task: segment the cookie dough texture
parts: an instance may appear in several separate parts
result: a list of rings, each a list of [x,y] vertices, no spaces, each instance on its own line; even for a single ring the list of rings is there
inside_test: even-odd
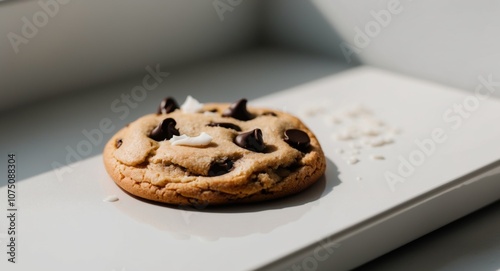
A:
[[[286,113],[275,110],[248,107],[248,111],[256,117],[247,121],[242,121],[229,117],[222,117],[221,114],[230,104],[205,104],[203,110],[207,113],[185,113],[179,109],[167,114],[152,114],[142,117],[116,133],[105,146],[103,156],[106,169],[114,181],[123,189],[135,196],[159,202],[180,205],[208,204],[212,205],[260,201],[277,198],[297,193],[312,185],[324,174],[326,165],[324,154],[315,136],[299,119]],[[177,123],[176,127],[182,135],[196,136],[204,131],[214,138],[209,145],[204,147],[174,146],[167,140],[158,142],[148,137],[149,133],[165,118],[173,118]],[[263,153],[255,152],[238,146],[233,141],[240,132],[227,128],[206,126],[212,122],[228,122],[239,126],[243,132],[258,128],[261,129],[266,148]],[[288,145],[283,139],[283,133],[288,129],[299,129],[307,133],[310,138],[310,149],[306,152],[302,152]],[[227,172],[219,172],[219,177],[209,173],[211,166],[217,163],[227,164],[228,160],[232,168]]]

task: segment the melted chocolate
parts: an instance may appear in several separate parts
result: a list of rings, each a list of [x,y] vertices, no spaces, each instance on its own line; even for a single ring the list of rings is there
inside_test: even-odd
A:
[[[236,125],[231,123],[219,122],[212,122],[208,124],[207,125],[207,126],[214,127],[220,127],[228,129],[232,129],[236,131],[241,131],[241,129],[240,127]]]
[[[307,151],[310,145],[310,139],[306,132],[296,129],[289,129],[284,132],[284,141],[290,145],[292,147],[303,152]]]
[[[218,176],[226,174],[232,170],[233,168],[234,163],[232,160],[228,159],[226,159],[226,160],[218,162],[214,162],[211,166],[208,172],[208,175],[211,176]]]
[[[225,110],[223,111],[222,116],[225,117],[231,117],[240,120],[245,121],[253,119],[254,117],[251,113],[247,111],[247,100],[245,99],[240,99],[240,100],[236,102],[231,105]]]
[[[265,150],[266,146],[263,140],[262,133],[263,132],[259,129],[255,129],[248,132],[240,133],[235,139],[235,144],[243,148],[256,152],[262,152]]]
[[[173,135],[179,136],[180,135],[179,131],[175,128],[176,124],[175,120],[171,118],[167,118],[158,124],[158,126],[154,129],[153,129],[149,136],[150,138],[155,140],[157,141],[161,141],[172,138]]]
[[[160,104],[157,111],[157,114],[167,114],[174,111],[180,107],[178,105],[174,98],[169,97],[167,97],[163,99]]]

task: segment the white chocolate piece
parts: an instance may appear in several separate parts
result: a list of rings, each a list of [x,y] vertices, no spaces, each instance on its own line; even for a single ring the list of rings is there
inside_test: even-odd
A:
[[[204,105],[197,100],[192,97],[193,96],[188,95],[185,101],[181,106],[181,110],[185,113],[197,113],[201,111]]]
[[[198,136],[194,137],[190,137],[186,135],[175,136],[175,135],[168,141],[170,141],[172,145],[194,146],[198,147],[203,146],[205,146],[211,143],[212,139],[212,137],[208,134],[204,132],[203,132]]]

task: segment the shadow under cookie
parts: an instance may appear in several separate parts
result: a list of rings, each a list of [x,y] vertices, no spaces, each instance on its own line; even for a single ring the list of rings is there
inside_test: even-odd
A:
[[[200,238],[206,241],[244,236],[252,234],[270,232],[284,225],[300,220],[302,216],[319,204],[319,200],[333,192],[335,187],[340,184],[337,167],[327,157],[327,169],[325,174],[313,185],[300,193],[282,198],[263,202],[220,206],[175,206],[142,199],[134,196],[128,199],[121,200],[119,204],[115,205],[118,209],[138,222],[147,224],[166,232],[179,239],[188,239],[192,237]]]

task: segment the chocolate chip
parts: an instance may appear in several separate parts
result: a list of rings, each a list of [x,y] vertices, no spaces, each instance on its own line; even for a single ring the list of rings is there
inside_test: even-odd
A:
[[[167,118],[160,122],[159,125],[154,129],[153,129],[149,136],[151,138],[157,141],[161,141],[163,140],[172,138],[173,135],[179,136],[179,131],[175,128],[176,124],[175,120],[171,118]]]
[[[241,129],[240,127],[236,125],[231,123],[217,122],[212,122],[208,124],[207,125],[207,126],[214,127],[220,127],[230,129],[232,129],[236,131],[241,131]]]
[[[214,114],[218,113],[218,110],[214,108],[215,109],[203,110],[202,109],[201,113],[214,113]]]
[[[231,117],[240,120],[244,121],[249,120],[255,118],[252,114],[248,112],[246,107],[247,103],[247,99],[242,99],[232,104],[230,107],[223,111],[222,116],[225,117]]]
[[[261,115],[268,116],[272,116],[276,117],[278,115],[276,113],[272,112],[265,112]]]
[[[121,148],[119,147],[121,146],[123,142],[122,139],[117,139],[115,143],[115,147],[117,148]]]
[[[241,147],[252,151],[259,152],[263,152],[266,147],[262,137],[262,131],[259,129],[254,129],[254,130],[247,132],[242,133],[235,137],[235,144]]]
[[[157,111],[157,114],[167,114],[174,111],[180,107],[178,105],[174,98],[169,97],[167,97],[163,99],[160,104]]]
[[[284,132],[284,141],[290,145],[292,147],[301,151],[307,151],[308,148],[310,144],[310,139],[306,132],[296,129],[289,129]]]
[[[229,172],[233,169],[233,161],[229,159],[227,159],[223,161],[217,161],[212,164],[208,172],[208,175],[211,176],[218,176],[223,175]]]

